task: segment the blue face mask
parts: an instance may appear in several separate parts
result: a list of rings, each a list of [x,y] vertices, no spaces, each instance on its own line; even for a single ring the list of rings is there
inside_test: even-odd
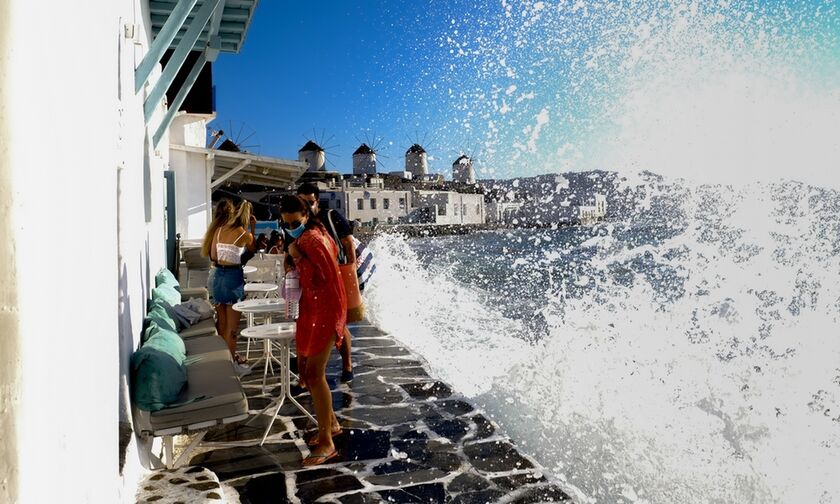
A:
[[[291,229],[286,229],[286,231],[292,238],[296,239],[300,237],[305,230],[305,228],[304,224],[300,224],[297,228]]]

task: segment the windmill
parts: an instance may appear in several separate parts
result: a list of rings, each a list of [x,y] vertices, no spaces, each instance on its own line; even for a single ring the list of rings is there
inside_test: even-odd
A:
[[[415,130],[414,140],[406,134],[406,139],[410,145],[405,154],[405,171],[411,173],[413,180],[422,180],[427,178],[429,170],[428,167],[428,161],[427,148],[431,148],[435,142],[434,135],[430,140],[428,132],[424,132],[422,136]]]
[[[454,184],[475,185],[476,183],[474,166],[481,162],[476,144],[472,144],[472,147],[466,150],[452,150],[457,157],[452,165],[452,177]]]
[[[364,141],[357,136],[356,139],[360,144],[353,154],[353,175],[374,175],[379,171],[385,172],[385,167],[377,157],[377,153],[382,158],[389,159],[389,155],[379,154],[380,148],[384,142],[384,137],[378,136],[374,132],[372,138],[365,131]],[[377,166],[383,169],[378,171]]]
[[[250,127],[246,123],[240,122],[234,125],[233,121],[228,121],[228,126],[227,130],[221,129],[217,130],[207,125],[208,141],[208,147],[226,151],[259,154],[260,144],[256,130]]]
[[[327,162],[336,170],[335,165],[330,158],[335,154],[332,150],[341,146],[331,143],[336,135],[331,135],[327,136],[326,130],[322,128],[320,133],[313,127],[311,136],[302,133],[305,143],[298,152],[299,161],[305,162],[309,165],[307,172],[311,173],[316,172],[325,172]],[[326,157],[328,153],[330,157]]]

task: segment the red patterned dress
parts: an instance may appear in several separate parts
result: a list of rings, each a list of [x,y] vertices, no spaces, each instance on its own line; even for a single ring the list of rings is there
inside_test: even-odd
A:
[[[335,346],[339,347],[347,330],[346,324],[347,302],[343,283],[340,274],[337,259],[338,250],[332,239],[318,226],[304,232],[295,242],[301,254],[295,263],[300,276],[301,297],[297,322],[296,339],[297,352],[299,356],[308,357],[320,353],[335,334]]]

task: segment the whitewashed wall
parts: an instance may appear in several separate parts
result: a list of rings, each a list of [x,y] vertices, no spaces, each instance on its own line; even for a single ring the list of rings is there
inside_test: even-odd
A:
[[[140,466],[136,453],[130,453],[123,474],[118,473],[118,422],[129,419],[126,384],[128,358],[137,341],[152,278],[164,263],[163,176],[168,148],[155,151],[145,144],[141,95],[134,96],[133,69],[146,50],[149,38],[147,1],[91,0],[82,6],[76,2],[51,2],[49,8],[30,0],[8,0],[0,4],[0,181],[3,185],[3,276],[0,288],[2,335],[0,353],[2,404],[0,411],[0,502],[132,502]],[[137,44],[123,37],[125,23],[138,25]],[[53,246],[43,247],[46,237]]]
[[[214,163],[207,160],[205,155],[181,150],[169,149],[169,168],[175,172],[176,188],[176,232],[180,233],[182,239],[201,239],[206,231],[212,212],[211,192],[209,184],[214,168]],[[198,147],[205,147],[205,134],[208,116],[179,113],[174,120],[170,128],[170,144]]]

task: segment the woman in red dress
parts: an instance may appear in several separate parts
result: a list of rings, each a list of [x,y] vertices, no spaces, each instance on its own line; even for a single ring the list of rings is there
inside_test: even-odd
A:
[[[301,296],[296,334],[296,345],[301,377],[309,389],[313,400],[318,424],[318,439],[310,454],[303,462],[304,466],[319,465],[337,456],[332,437],[341,431],[332,407],[332,398],[326,379],[326,368],[333,346],[340,347],[346,330],[346,297],[337,260],[338,250],[307,202],[297,196],[287,195],[282,198],[280,205],[281,219],[290,243],[288,249],[300,277]]]

